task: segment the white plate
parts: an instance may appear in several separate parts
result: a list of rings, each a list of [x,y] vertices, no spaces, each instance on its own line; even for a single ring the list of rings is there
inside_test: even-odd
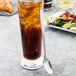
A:
[[[52,25],[48,25],[48,27],[59,29],[65,31],[69,32],[74,33],[76,34],[76,32],[73,32],[67,29],[64,29],[64,28]],[[54,17],[52,18],[59,17],[63,12],[64,14],[64,11],[60,11],[56,13],[49,17],[49,18]],[[54,20],[53,19],[49,22],[53,22]]]

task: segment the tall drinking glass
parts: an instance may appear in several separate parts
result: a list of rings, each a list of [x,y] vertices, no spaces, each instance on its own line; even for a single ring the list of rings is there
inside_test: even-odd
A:
[[[21,62],[22,67],[26,68],[27,69],[37,69],[41,67],[42,67],[43,63],[43,56],[42,58],[41,53],[42,47],[41,49],[42,45],[41,47],[42,43],[42,32],[41,23],[42,15],[41,15],[43,12],[43,0],[18,0],[18,10],[19,16],[20,26],[21,34],[22,42],[23,54]]]
[[[71,8],[74,6],[74,0],[58,0],[58,7],[62,9],[66,9]]]

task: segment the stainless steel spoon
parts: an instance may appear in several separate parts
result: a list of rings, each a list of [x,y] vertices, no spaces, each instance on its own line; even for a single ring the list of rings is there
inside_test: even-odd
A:
[[[43,41],[44,53],[44,67],[46,71],[50,74],[54,73],[53,72],[52,67],[50,62],[46,57],[46,52],[45,41],[45,37],[43,32]]]

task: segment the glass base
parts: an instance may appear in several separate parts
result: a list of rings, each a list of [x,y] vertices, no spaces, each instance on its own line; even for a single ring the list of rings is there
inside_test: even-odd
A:
[[[29,60],[23,57],[22,56],[21,62],[21,66],[26,69],[38,69],[42,67],[43,65],[43,57],[39,57],[38,59],[34,60]]]

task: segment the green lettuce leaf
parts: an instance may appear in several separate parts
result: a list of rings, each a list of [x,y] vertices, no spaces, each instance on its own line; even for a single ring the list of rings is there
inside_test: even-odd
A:
[[[76,27],[76,23],[71,23],[69,22],[67,23],[62,26],[63,28],[67,28],[68,29],[72,27]]]

